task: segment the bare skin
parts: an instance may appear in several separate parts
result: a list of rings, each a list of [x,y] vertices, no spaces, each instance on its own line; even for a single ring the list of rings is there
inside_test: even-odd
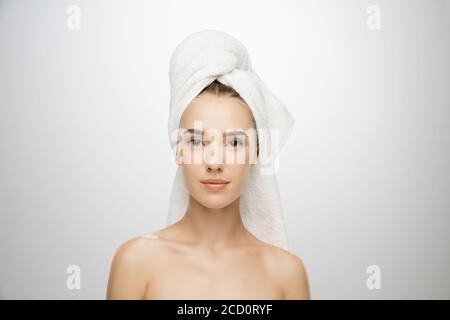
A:
[[[107,299],[311,299],[306,272],[302,260],[290,252],[259,240],[245,228],[240,215],[239,202],[251,164],[233,164],[222,161],[207,161],[199,164],[182,164],[184,178],[190,193],[188,210],[180,221],[146,236],[135,238],[122,244],[117,251],[112,263],[107,292]],[[208,94],[195,99],[183,114],[180,126],[192,129],[194,120],[201,120],[206,128],[240,128],[244,130],[254,126],[247,106],[238,99],[229,97],[218,97]],[[231,181],[223,191],[217,192],[208,190],[202,186],[199,180],[207,178],[219,178]],[[205,151],[217,156],[217,148],[223,148],[215,135]],[[232,153],[245,152],[248,158],[248,149],[237,147],[227,143],[226,152]],[[187,153],[194,149],[188,148]]]
[[[309,299],[310,295],[306,273],[303,263],[299,258],[285,250],[260,241],[246,230],[237,216],[217,213],[209,214],[204,210],[195,210],[189,212],[178,222],[149,236],[139,237],[128,241],[119,248],[113,261],[107,293],[107,299]],[[229,213],[234,208],[228,208]]]
[[[201,247],[187,240],[183,241],[177,240],[182,232],[184,222],[180,221],[147,237],[140,237],[127,241],[118,249],[112,265],[107,294],[107,299],[310,299],[307,276],[303,263],[299,258],[285,250],[265,243],[252,236],[247,230],[241,234],[247,244],[228,245],[215,248]]]

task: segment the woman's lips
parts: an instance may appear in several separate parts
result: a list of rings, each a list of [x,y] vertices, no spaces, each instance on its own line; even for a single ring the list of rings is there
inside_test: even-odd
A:
[[[207,179],[201,181],[202,185],[206,187],[206,188],[210,190],[215,191],[223,190],[227,185],[230,181],[219,179]]]

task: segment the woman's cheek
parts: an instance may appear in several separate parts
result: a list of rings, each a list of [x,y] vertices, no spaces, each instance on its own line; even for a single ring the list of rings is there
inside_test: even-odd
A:
[[[234,183],[233,187],[233,191],[241,193],[243,190],[245,186],[247,178],[249,168],[248,165],[238,165],[234,168],[232,176],[232,180]]]
[[[196,182],[199,180],[197,170],[195,170],[194,165],[188,164],[184,164],[182,168],[183,174],[185,181],[185,182],[188,187],[189,191],[193,191],[198,190],[198,186],[196,186]]]

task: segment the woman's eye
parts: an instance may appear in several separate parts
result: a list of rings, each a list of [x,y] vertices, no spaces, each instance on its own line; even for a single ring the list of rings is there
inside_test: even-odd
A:
[[[237,148],[235,147],[239,147],[243,145],[243,142],[236,138],[235,138],[231,140],[230,139],[227,143],[227,146],[231,146]]]
[[[200,145],[202,142],[202,140],[198,138],[192,137],[191,137],[189,141],[190,144],[194,146],[200,146]]]

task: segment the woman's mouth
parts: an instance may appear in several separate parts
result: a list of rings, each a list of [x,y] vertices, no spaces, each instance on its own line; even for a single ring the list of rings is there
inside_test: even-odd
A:
[[[206,187],[208,190],[215,191],[219,191],[224,189],[230,181],[226,180],[218,179],[207,179],[201,181],[202,185]]]

